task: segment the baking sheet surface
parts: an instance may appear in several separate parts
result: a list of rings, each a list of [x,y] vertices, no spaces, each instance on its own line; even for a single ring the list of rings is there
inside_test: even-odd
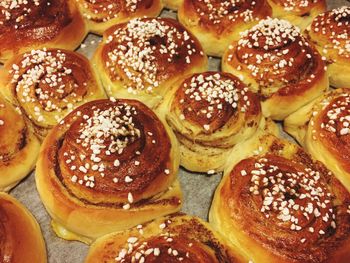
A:
[[[41,227],[46,243],[48,254],[48,263],[78,263],[83,262],[88,250],[88,246],[82,243],[73,241],[66,241],[57,237],[51,228],[50,221],[51,220],[41,202],[35,186],[34,173],[32,173],[15,188],[9,193],[18,199],[31,211],[38,221]],[[218,174],[210,176],[202,174],[196,174],[190,173],[180,168],[179,175],[184,196],[184,202],[182,211],[192,215],[198,216],[207,221],[207,216],[213,194],[221,178],[221,174]],[[78,51],[90,58],[92,55],[101,38],[93,34],[89,34]],[[328,9],[344,5],[350,5],[349,1],[343,0],[328,0]],[[219,70],[220,66],[220,59],[209,58],[209,62],[210,70]],[[176,13],[171,11],[163,11],[162,16],[176,18]]]

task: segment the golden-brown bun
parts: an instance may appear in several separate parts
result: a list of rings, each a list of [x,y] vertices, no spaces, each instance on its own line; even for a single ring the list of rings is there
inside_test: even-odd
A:
[[[303,31],[312,21],[315,17],[321,13],[326,11],[327,6],[326,5],[326,0],[271,0],[267,0],[272,8],[273,12],[273,17],[290,21],[293,25],[298,26]]]
[[[179,21],[191,32],[196,36],[201,43],[205,52],[209,55],[221,57],[229,45],[232,41],[237,41],[240,37],[240,33],[248,29],[257,24],[259,20],[272,16],[272,10],[266,0],[244,0],[234,1],[226,0],[222,1],[212,0],[184,0],[178,12]]]
[[[336,176],[350,192],[350,166],[349,162],[350,150],[350,136],[349,127],[350,119],[349,115],[350,111],[350,90],[345,89],[334,90],[315,100],[310,103],[285,119],[285,130],[297,139],[299,143],[303,145],[311,154],[315,158],[323,162]]]
[[[166,8],[173,10],[178,10],[184,0],[162,0],[165,7]]]
[[[44,141],[37,164],[36,175],[37,188],[44,204],[52,218],[54,229],[59,236],[66,239],[75,239],[88,243],[101,236],[116,231],[120,231],[161,216],[180,210],[182,197],[177,178],[179,163],[179,155],[177,142],[175,136],[171,132],[153,112],[142,103],[132,100],[109,100],[105,99],[89,102],[79,107],[63,119],[61,123],[52,129]]]
[[[325,64],[317,50],[301,35],[299,29],[295,27],[285,20],[271,19],[267,19],[262,21],[251,29],[243,33],[240,40],[232,44],[228,49],[223,57],[222,66],[224,71],[229,72],[237,76],[255,92],[259,93],[262,98],[262,107],[263,113],[266,117],[270,117],[275,120],[281,120],[324,92],[328,87],[328,77],[325,70]]]
[[[8,191],[12,188],[22,179],[29,174],[29,173],[34,167],[39,151],[40,144],[30,128],[24,120],[20,112],[17,111],[11,104],[7,102],[0,96],[0,138],[1,136],[0,145],[0,191]]]
[[[2,1],[0,8],[0,61],[3,62],[8,59],[17,54],[23,53],[27,51],[44,47],[52,47],[73,50],[78,47],[87,34],[86,26],[82,17],[73,0],[57,0],[53,1],[45,0],[31,0],[27,1]]]
[[[0,71],[0,81],[2,88],[0,92],[4,94],[12,103],[20,108],[24,115],[31,123],[37,136],[42,140],[51,128],[55,126],[59,121],[71,111],[80,105],[90,100],[105,98],[106,96],[102,87],[98,81],[96,75],[89,62],[84,56],[72,51],[44,48],[15,56],[5,64],[4,68]]]
[[[112,26],[126,21],[136,17],[154,17],[158,16],[162,9],[163,5],[161,0],[136,0],[132,1],[128,0],[76,0],[81,12],[87,23],[89,31],[98,34],[102,35],[105,30]]]
[[[205,71],[207,68],[207,58],[202,51],[201,46],[196,38],[192,36],[189,32],[174,19],[162,18],[145,18],[131,20],[127,23],[120,24],[112,27],[105,32],[103,41],[97,49],[93,59],[94,66],[98,71],[105,89],[110,96],[114,96],[120,98],[130,98],[140,100],[148,106],[153,108],[160,102],[172,83],[184,77],[185,74]]]
[[[315,18],[310,27],[307,28],[306,33],[310,39],[315,45],[321,54],[327,58],[328,69],[328,73],[330,81],[330,84],[338,88],[350,88],[350,7],[344,6],[319,15]]]
[[[216,191],[209,216],[211,224],[234,244],[242,249],[254,262],[266,263],[348,262],[350,255],[350,194],[327,168],[321,163],[312,159],[303,149],[292,143],[268,134],[263,134],[236,146],[229,158],[222,181]]]
[[[174,85],[172,91],[167,94],[159,110],[165,115],[168,122],[180,142],[181,165],[188,170],[198,172],[207,172],[212,173],[222,170],[229,153],[236,144],[249,138],[255,133],[259,126],[263,126],[264,120],[261,111],[260,102],[257,95],[252,92],[240,81],[230,73],[208,72],[190,75],[184,80]]]
[[[181,213],[177,213],[166,217],[156,219],[155,221],[140,225],[127,231],[111,234],[98,239],[91,247],[85,263],[116,262],[177,262],[192,263],[196,262],[205,263],[214,263],[225,262],[229,263],[242,262],[248,262],[247,258],[243,256],[237,248],[228,244],[224,238],[213,230],[209,224],[196,217],[189,216]]]
[[[35,219],[27,209],[14,198],[4,193],[0,193],[0,262],[5,263],[47,263],[47,258],[45,244],[40,228]]]

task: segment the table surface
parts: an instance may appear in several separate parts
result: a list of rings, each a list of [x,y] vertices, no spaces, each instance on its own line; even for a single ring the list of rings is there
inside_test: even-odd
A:
[[[50,225],[51,220],[41,202],[35,185],[34,172],[9,193],[25,205],[32,213],[36,218],[40,225],[45,239],[48,253],[48,263],[76,263],[83,262],[89,247],[83,243],[72,241],[66,241],[57,237],[53,231]],[[191,215],[197,216],[207,221],[207,218],[209,209],[214,192],[222,176],[221,174],[217,174],[209,176],[204,174],[198,174],[190,173],[180,168],[179,172],[179,176],[184,196],[184,202],[182,211]],[[77,50],[91,59],[91,57],[101,38],[90,33],[85,40],[83,46]],[[328,9],[344,5],[350,5],[349,0],[328,0]],[[220,59],[213,58],[209,58],[209,64],[210,70],[220,70]],[[161,16],[166,17],[171,17],[176,18],[176,12],[164,10]]]

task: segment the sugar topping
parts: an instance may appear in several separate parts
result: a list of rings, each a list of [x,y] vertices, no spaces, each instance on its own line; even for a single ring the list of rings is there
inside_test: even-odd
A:
[[[85,9],[83,15],[89,20],[106,22],[114,18],[117,18],[122,11],[126,12],[135,13],[139,4],[143,0],[129,0],[115,1],[93,0],[85,0],[82,4]],[[78,4],[80,2],[77,0]]]
[[[82,102],[82,98],[73,90],[70,92],[69,101],[65,94],[70,86],[65,83],[68,77],[74,79],[72,68],[65,66],[66,60],[66,54],[58,50],[55,52],[47,51],[45,48],[41,50],[33,50],[29,53],[24,54],[22,60],[17,64],[13,64],[12,68],[9,72],[12,77],[11,83],[15,86],[15,90],[17,94],[17,98],[21,104],[39,102],[41,107],[35,106],[34,111],[34,116],[30,116],[30,118],[34,118],[39,122],[45,121],[41,110],[48,112],[54,111],[61,112],[62,110],[59,104],[66,103],[66,107],[70,110],[74,109],[72,103]],[[78,84],[74,82],[73,87],[77,88]],[[56,118],[58,122],[60,118],[57,114]],[[82,85],[86,86],[85,81]]]
[[[249,171],[240,171],[240,176],[250,176],[250,181],[249,190],[252,195],[262,195],[262,202],[261,211],[267,219],[275,215],[285,227],[287,223],[290,229],[294,231],[306,231],[323,235],[328,231],[329,225],[333,228],[336,228],[336,217],[335,212],[332,207],[332,195],[323,181],[320,172],[307,168],[297,171],[286,171],[277,164],[269,163],[268,158],[261,158],[255,161],[253,170]],[[318,220],[320,223],[309,225],[309,221]]]
[[[326,57],[330,50],[337,50],[338,54],[347,58],[350,58],[350,7],[344,6],[343,7],[337,8],[325,13],[321,14],[317,16],[312,24],[312,28],[313,32],[327,36],[330,42],[322,46],[323,50],[322,51]],[[336,59],[333,55],[331,60],[336,61]]]
[[[105,39],[106,46],[113,45],[113,49],[108,52],[108,59],[105,65],[109,70],[110,74],[117,79],[128,79],[125,84],[129,92],[135,94],[141,90],[148,93],[152,93],[154,89],[160,85],[160,81],[164,80],[164,76],[159,76],[166,69],[168,64],[178,63],[179,59],[185,60],[185,66],[191,63],[191,60],[194,55],[202,54],[202,52],[197,50],[194,41],[186,30],[181,31],[166,20],[158,19],[133,19],[127,23],[125,27],[119,28]],[[116,68],[120,68],[124,76],[119,76]],[[159,64],[164,61],[168,63],[164,65]]]
[[[219,24],[223,21],[228,19],[230,21],[242,20],[245,22],[247,22],[255,20],[259,20],[259,17],[254,13],[254,9],[258,6],[256,1],[249,1],[250,3],[246,5],[243,3],[247,1],[237,0],[216,1],[212,0],[198,0],[198,7],[196,7],[196,11],[199,16],[209,20],[214,24]]]

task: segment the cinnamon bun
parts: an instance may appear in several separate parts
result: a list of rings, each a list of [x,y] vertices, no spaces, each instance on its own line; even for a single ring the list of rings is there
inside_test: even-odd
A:
[[[228,154],[236,144],[249,138],[264,124],[264,119],[261,112],[260,102],[258,96],[252,92],[237,78],[228,73],[210,72],[193,74],[189,76],[183,81],[174,85],[174,89],[166,95],[164,102],[160,108],[177,137],[180,143],[181,165],[190,171],[201,172],[215,172],[222,171],[224,165]]]
[[[114,96],[120,98],[133,98],[141,101],[151,108],[156,107],[170,87],[170,85],[187,74],[203,71],[207,69],[207,60],[197,39],[191,35],[188,31],[175,20],[166,18],[144,18],[140,19],[133,19],[126,23],[120,24],[110,28],[104,33],[104,39],[97,49],[93,59],[93,63],[100,75],[105,89],[110,96]]]
[[[57,235],[63,238],[79,240],[88,243],[101,236],[112,232],[124,230],[155,218],[178,211],[181,206],[182,197],[177,176],[179,161],[178,148],[176,139],[171,132],[153,112],[142,103],[132,100],[100,100],[89,102],[77,108],[60,122],[57,126],[50,131],[42,146],[37,165],[36,174],[37,189],[46,208],[53,220],[53,226]]]
[[[259,93],[261,97],[263,114],[275,120],[281,120],[301,107],[313,99],[321,95],[328,87],[328,78],[325,67],[325,64],[317,50],[300,34],[300,30],[285,20],[271,19],[263,20],[257,25],[242,34],[241,39],[230,46],[224,55],[222,65],[224,71],[229,72],[237,76],[255,92]]]
[[[227,244],[227,241],[222,238],[222,236],[215,232],[208,223],[204,222],[201,219],[178,213],[163,218],[159,218],[154,221],[136,227],[127,231],[111,234],[98,239],[91,247],[85,263],[115,262],[199,262],[203,263],[226,262],[234,263],[237,262],[249,262],[236,247]]]
[[[36,50],[16,56],[6,63],[0,74],[0,84],[5,87],[0,90],[5,96],[21,109],[25,117],[29,120],[33,127],[36,135],[42,140],[51,128],[55,126],[62,118],[75,108],[88,101],[107,97],[106,96],[102,87],[97,79],[96,75],[89,62],[84,56],[72,51],[55,49],[45,49]]]
[[[235,245],[239,247],[255,262],[346,262],[350,256],[350,194],[327,168],[321,163],[312,159],[303,149],[288,141],[280,139],[271,135],[265,134],[256,137],[239,145],[230,155],[223,179],[216,191],[210,213],[210,222]]]

